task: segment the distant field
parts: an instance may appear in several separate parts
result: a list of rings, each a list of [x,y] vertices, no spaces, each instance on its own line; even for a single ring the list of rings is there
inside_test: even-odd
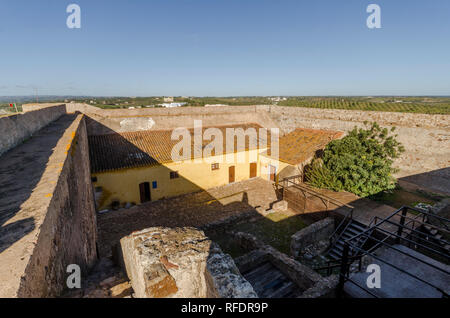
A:
[[[174,97],[174,102],[184,102],[188,106],[204,107],[207,104],[220,104],[232,106],[259,105],[272,105],[329,109],[397,112],[406,113],[441,114],[450,115],[450,97],[391,97],[387,96],[367,97],[352,97],[344,96],[340,97],[306,96],[308,97],[294,96],[281,98],[253,96],[247,97]],[[162,107],[158,105],[164,102],[162,97],[90,97],[88,98],[72,98],[75,102],[87,103],[105,109],[126,109],[130,107],[140,108],[151,107]],[[0,103],[0,114],[7,112],[14,112],[7,103]],[[22,110],[20,103],[17,104],[19,112]],[[64,101],[48,99],[48,102]]]
[[[281,106],[306,107],[312,108],[331,109],[358,110],[371,111],[379,111],[396,112],[411,113],[434,114],[450,114],[450,101],[422,102],[407,101],[405,102],[386,102],[382,101],[378,102],[366,101],[365,100],[361,101],[356,98],[352,99],[327,98],[314,100],[313,98],[302,99],[291,98],[278,104]]]

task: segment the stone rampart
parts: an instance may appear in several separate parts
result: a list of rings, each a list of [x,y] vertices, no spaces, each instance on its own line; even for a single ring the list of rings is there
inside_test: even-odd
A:
[[[65,105],[55,105],[55,106],[40,108],[28,112],[16,114],[8,116],[0,117],[0,155],[16,146],[26,139],[33,135],[37,131],[57,119],[62,115],[66,113]]]

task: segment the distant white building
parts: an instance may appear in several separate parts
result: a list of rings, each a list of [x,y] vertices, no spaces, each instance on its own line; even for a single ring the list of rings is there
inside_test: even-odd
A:
[[[287,98],[285,97],[272,97],[268,99],[272,100],[270,101],[278,102],[287,100]]]
[[[164,97],[163,101],[167,103],[172,103],[174,100],[174,98],[172,97]]]
[[[168,108],[176,107],[180,107],[185,105],[188,103],[183,102],[181,103],[168,103],[158,104],[161,106]]]

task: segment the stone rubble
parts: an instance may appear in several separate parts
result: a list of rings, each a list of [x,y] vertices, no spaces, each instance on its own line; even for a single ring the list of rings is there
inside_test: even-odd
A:
[[[135,232],[121,239],[121,249],[125,266],[135,293],[134,297],[143,298],[160,298],[164,297],[175,298],[233,297],[256,297],[256,294],[251,286],[240,274],[230,256],[223,254],[219,247],[208,239],[202,231],[191,227],[177,228],[153,227],[144,230]]]

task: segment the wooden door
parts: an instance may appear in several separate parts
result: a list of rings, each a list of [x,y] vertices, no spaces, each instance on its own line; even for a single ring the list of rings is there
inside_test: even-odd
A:
[[[269,172],[270,180],[274,182],[275,182],[276,178],[276,167],[271,165],[269,165],[269,170],[270,168]]]
[[[257,163],[250,163],[250,178],[255,178],[257,175]]]
[[[229,183],[231,183],[235,182],[235,166],[230,166],[229,169]]]
[[[140,197],[141,203],[151,201],[150,185],[149,182],[144,182],[139,185],[140,193]]]

